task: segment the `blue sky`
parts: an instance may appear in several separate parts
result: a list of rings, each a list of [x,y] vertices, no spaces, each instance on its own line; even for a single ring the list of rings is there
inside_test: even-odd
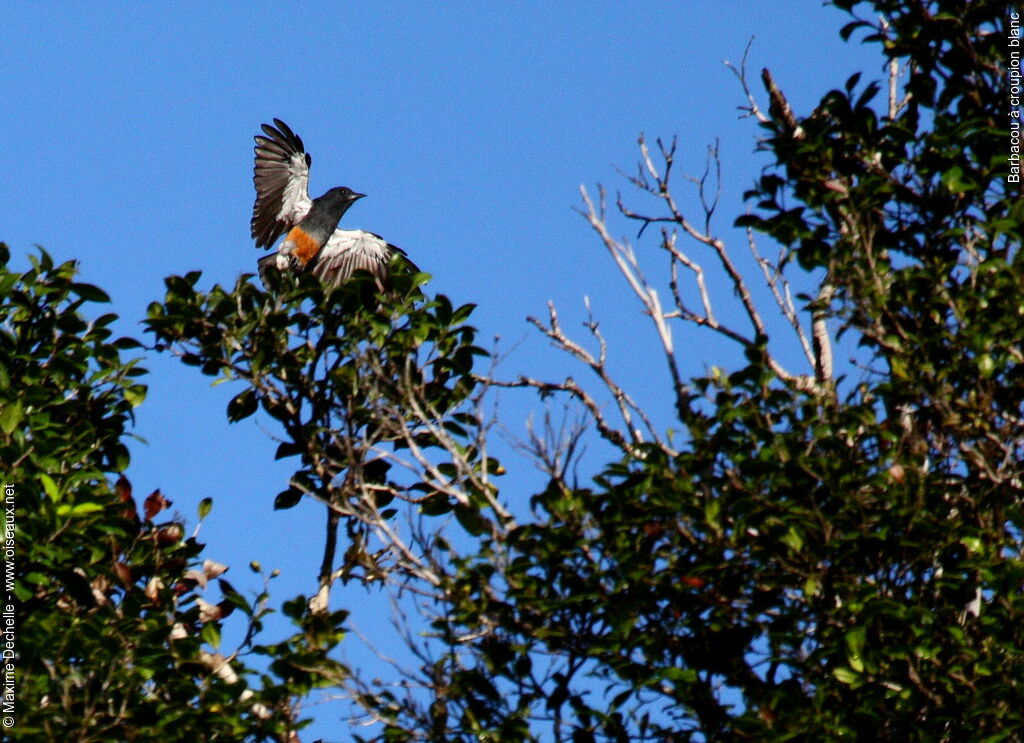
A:
[[[345,216],[345,226],[375,231],[403,248],[455,303],[475,302],[482,342],[498,335],[512,352],[502,369],[555,379],[580,371],[550,349],[524,322],[554,300],[569,331],[580,332],[585,294],[609,339],[612,369],[668,425],[664,379],[646,323],[602,247],[577,213],[579,184],[602,184],[643,205],[614,167],[635,169],[637,135],[679,137],[679,172],[700,173],[708,145],[720,138],[724,184],[717,229],[743,254],[745,238],[730,226],[766,159],[754,151],[759,130],[751,119],[739,119],[742,91],[722,60],[739,61],[751,36],[750,78],[767,65],[800,113],[856,70],[880,77],[880,60],[871,50],[837,39],[845,15],[814,0],[705,2],[196,3],[3,3],[0,7],[0,92],[5,103],[0,181],[0,234],[21,267],[37,243],[61,260],[79,259],[83,278],[109,291],[124,334],[137,336],[147,303],[163,297],[163,277],[202,269],[202,286],[232,282],[259,257],[250,238],[252,137],[272,116],[284,119],[304,140],[313,157],[312,195],[339,184],[369,194]],[[142,494],[159,486],[190,519],[200,498],[212,496],[216,505],[203,530],[208,556],[235,567],[230,575],[237,588],[258,587],[243,567],[253,558],[284,573],[274,589],[278,599],[313,591],[322,529],[320,509],[309,504],[276,514],[271,504],[289,472],[287,463],[274,463],[270,420],[257,418],[229,427],[222,412],[232,393],[167,357],[150,357],[149,400],[139,409],[136,433],[150,443],[134,445],[129,475]],[[687,374],[729,361],[717,337],[680,329]],[[515,435],[540,407],[530,398],[512,395],[501,402],[505,426]],[[638,244],[653,274],[661,263],[652,237]],[[349,737],[324,719],[316,732],[335,741]],[[529,496],[527,475],[506,491],[510,499]],[[680,202],[693,215],[697,204],[679,179]],[[637,226],[614,221],[614,233],[634,237]],[[349,590],[335,604],[358,605],[358,590]],[[712,285],[728,303],[731,291],[721,283]]]

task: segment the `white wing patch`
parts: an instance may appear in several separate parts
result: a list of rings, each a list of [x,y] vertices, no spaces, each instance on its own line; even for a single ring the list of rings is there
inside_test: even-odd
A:
[[[281,208],[277,215],[277,220],[290,226],[296,224],[304,218],[311,208],[312,201],[308,193],[309,172],[303,154],[296,153],[291,156],[288,168],[288,179],[281,195]]]
[[[337,229],[319,254],[312,272],[324,282],[339,285],[351,277],[355,270],[367,270],[381,280],[386,277],[392,250],[386,241],[374,234],[359,230],[345,230]]]

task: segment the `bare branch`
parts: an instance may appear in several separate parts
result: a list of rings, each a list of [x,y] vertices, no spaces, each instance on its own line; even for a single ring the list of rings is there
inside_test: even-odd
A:
[[[586,209],[584,215],[592,227],[600,236],[605,246],[615,261],[620,271],[644,306],[645,310],[655,325],[678,400],[685,394],[685,387],[676,361],[671,330],[665,321],[665,316],[657,290],[645,280],[632,247],[613,238],[607,229],[605,218],[605,197],[604,190],[600,188],[600,208],[595,207],[585,187],[581,186],[580,190]],[[675,146],[675,142],[668,151],[662,146],[662,152],[666,159],[666,179],[670,169],[672,156]]]
[[[666,447],[655,427],[641,408],[610,375],[606,366],[606,345],[596,322],[591,315],[585,325],[599,343],[599,353],[597,357],[578,343],[567,336],[560,326],[558,315],[553,303],[549,303],[549,316],[547,325],[532,317],[527,319],[560,348],[566,351],[589,367],[598,377],[612,395],[624,424],[629,432],[629,440],[634,444],[644,443],[645,435],[636,424],[633,418],[638,418],[649,436],[660,446]],[[599,405],[571,378],[560,385],[551,385],[544,383],[534,384],[532,379],[526,385],[553,391],[557,389],[568,392],[590,409],[592,413],[599,412]],[[596,418],[598,430],[608,434],[612,430],[601,416]],[[621,433],[608,439],[622,448],[626,439]],[[631,447],[625,446],[624,451],[632,451]],[[528,379],[520,376],[521,381]]]
[[[318,593],[309,601],[309,608],[312,614],[324,613],[328,610],[330,589],[334,579],[334,564],[337,541],[338,526],[340,515],[335,509],[327,508],[325,542],[323,556],[319,576],[319,586]]]
[[[810,365],[815,367],[815,356],[811,344],[800,322],[797,311],[792,299],[789,282],[782,272],[782,266],[785,255],[785,248],[780,255],[779,260],[773,265],[768,259],[760,254],[752,230],[747,228],[748,245],[755,260],[761,268],[766,284],[770,290],[778,307],[794,331]]]
[[[671,222],[677,224],[693,239],[712,248],[740,298],[746,313],[757,335],[765,336],[765,327],[745,281],[732,260],[724,241],[710,233],[710,215],[706,215],[707,231],[700,231],[681,213],[670,190],[667,175],[659,181],[659,194],[668,208],[670,215],[663,217],[650,217],[639,214],[627,208],[620,201],[619,208],[625,217],[646,222]],[[639,270],[633,250],[627,245],[621,247],[608,233],[604,225],[603,197],[601,211],[595,211],[585,191],[581,187],[588,210],[586,215],[591,224],[599,233],[632,287],[650,311],[650,303],[644,299],[644,293],[637,289]],[[671,150],[663,149],[663,154],[670,163],[675,147],[674,142]],[[631,259],[632,265],[624,269],[625,258]],[[647,284],[650,292],[657,292]],[[717,158],[717,154],[713,149],[712,156]]]
[[[531,457],[551,480],[563,483],[567,481],[569,472],[576,462],[577,455],[582,445],[582,438],[588,427],[586,418],[577,409],[577,417],[570,422],[570,408],[566,404],[560,424],[556,427],[552,420],[550,409],[545,409],[542,430],[538,433],[531,415],[527,423],[528,437],[527,441],[518,443],[517,448]]]
[[[710,148],[708,166],[701,178],[690,178],[696,185],[705,217],[703,230],[696,228],[680,210],[669,187],[668,176],[676,146],[666,147],[658,140],[667,166],[663,175],[652,162],[646,169],[653,175],[658,175],[657,183],[645,189],[660,198],[669,212],[661,217],[634,212],[619,199],[618,207],[623,216],[643,223],[644,227],[656,222],[674,224],[693,240],[711,248],[737,295],[754,332],[753,338],[717,321],[706,284],[703,267],[678,246],[676,234],[666,229],[662,233],[662,246],[671,256],[670,283],[676,310],[664,313],[654,288],[644,278],[632,247],[612,238],[606,229],[603,190],[599,209],[594,207],[584,188],[585,215],[598,233],[634,292],[643,302],[646,311],[654,320],[674,373],[678,376],[671,343],[665,343],[665,337],[672,339],[664,320],[678,318],[712,330],[747,348],[754,347],[767,336],[766,327],[745,279],[734,262],[724,241],[711,232],[710,220],[718,198],[708,199],[706,191],[711,159],[716,161],[716,176],[720,167],[716,148]],[[796,332],[812,368],[816,368],[816,356],[810,340],[800,326],[789,292],[788,283],[776,277],[763,259],[755,255],[779,306]],[[807,391],[818,391],[816,377],[809,375],[795,375],[787,371],[775,357],[766,352],[766,363],[781,380]],[[699,313],[685,305],[679,285],[678,264],[693,272],[703,311]],[[766,69],[765,78],[773,97],[773,108],[785,113],[794,127],[795,136],[804,136],[785,100]],[[646,161],[651,158],[646,146],[642,146],[641,151]]]
[[[833,285],[827,279],[821,284],[812,314],[812,333],[814,342],[815,360],[815,373],[819,385],[825,385],[832,381],[833,375],[833,365],[831,341],[826,322],[829,308],[834,291]]]
[[[902,110],[907,106],[911,98],[911,93],[906,93],[901,101],[898,96],[899,92],[898,80],[900,75],[900,67],[897,58],[891,58],[888,65],[888,117],[890,121],[894,121]],[[879,16],[879,22],[883,36],[887,39],[891,23],[883,16]]]
[[[749,104],[747,108],[739,108],[747,112],[742,118],[753,116],[760,122],[765,124],[770,123],[771,119],[763,113],[758,104],[747,81],[746,74],[746,67],[748,55],[753,43],[755,37],[751,36],[745,48],[739,69],[738,69],[728,60],[724,60],[725,65],[738,79]]]
[[[681,264],[693,273],[703,308],[705,321],[717,325],[710,296],[707,287],[703,268],[677,247],[677,233],[664,231],[662,245],[671,255],[671,284],[676,305],[680,312],[688,316],[695,314],[686,309],[678,288],[677,272],[677,264]]]
[[[520,376],[516,381],[509,381],[491,380],[491,384],[498,387],[513,388],[521,388],[528,387],[536,389],[543,394],[550,394],[558,392],[567,393],[586,407],[594,422],[596,428],[602,437],[614,445],[625,453],[631,453],[635,451],[629,440],[624,436],[620,430],[609,424],[600,407],[594,399],[571,377],[560,383],[545,382],[531,377]]]

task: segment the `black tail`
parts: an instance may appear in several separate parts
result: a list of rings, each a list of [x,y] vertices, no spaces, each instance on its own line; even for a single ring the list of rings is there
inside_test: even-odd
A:
[[[259,258],[257,264],[259,277],[265,289],[269,290],[270,288],[267,275],[269,270],[276,270],[275,264],[277,253],[275,252]]]

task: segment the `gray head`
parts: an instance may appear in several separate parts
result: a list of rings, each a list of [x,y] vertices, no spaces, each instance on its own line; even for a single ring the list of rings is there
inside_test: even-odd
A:
[[[331,189],[313,201],[312,207],[303,222],[304,228],[311,234],[315,234],[325,241],[327,237],[336,227],[341,218],[350,206],[365,195],[344,187],[339,187]]]
[[[326,207],[342,207],[342,213],[353,203],[357,200],[365,196],[365,194],[355,192],[346,187],[337,187],[331,189],[321,196],[313,201],[316,203],[322,203]]]

